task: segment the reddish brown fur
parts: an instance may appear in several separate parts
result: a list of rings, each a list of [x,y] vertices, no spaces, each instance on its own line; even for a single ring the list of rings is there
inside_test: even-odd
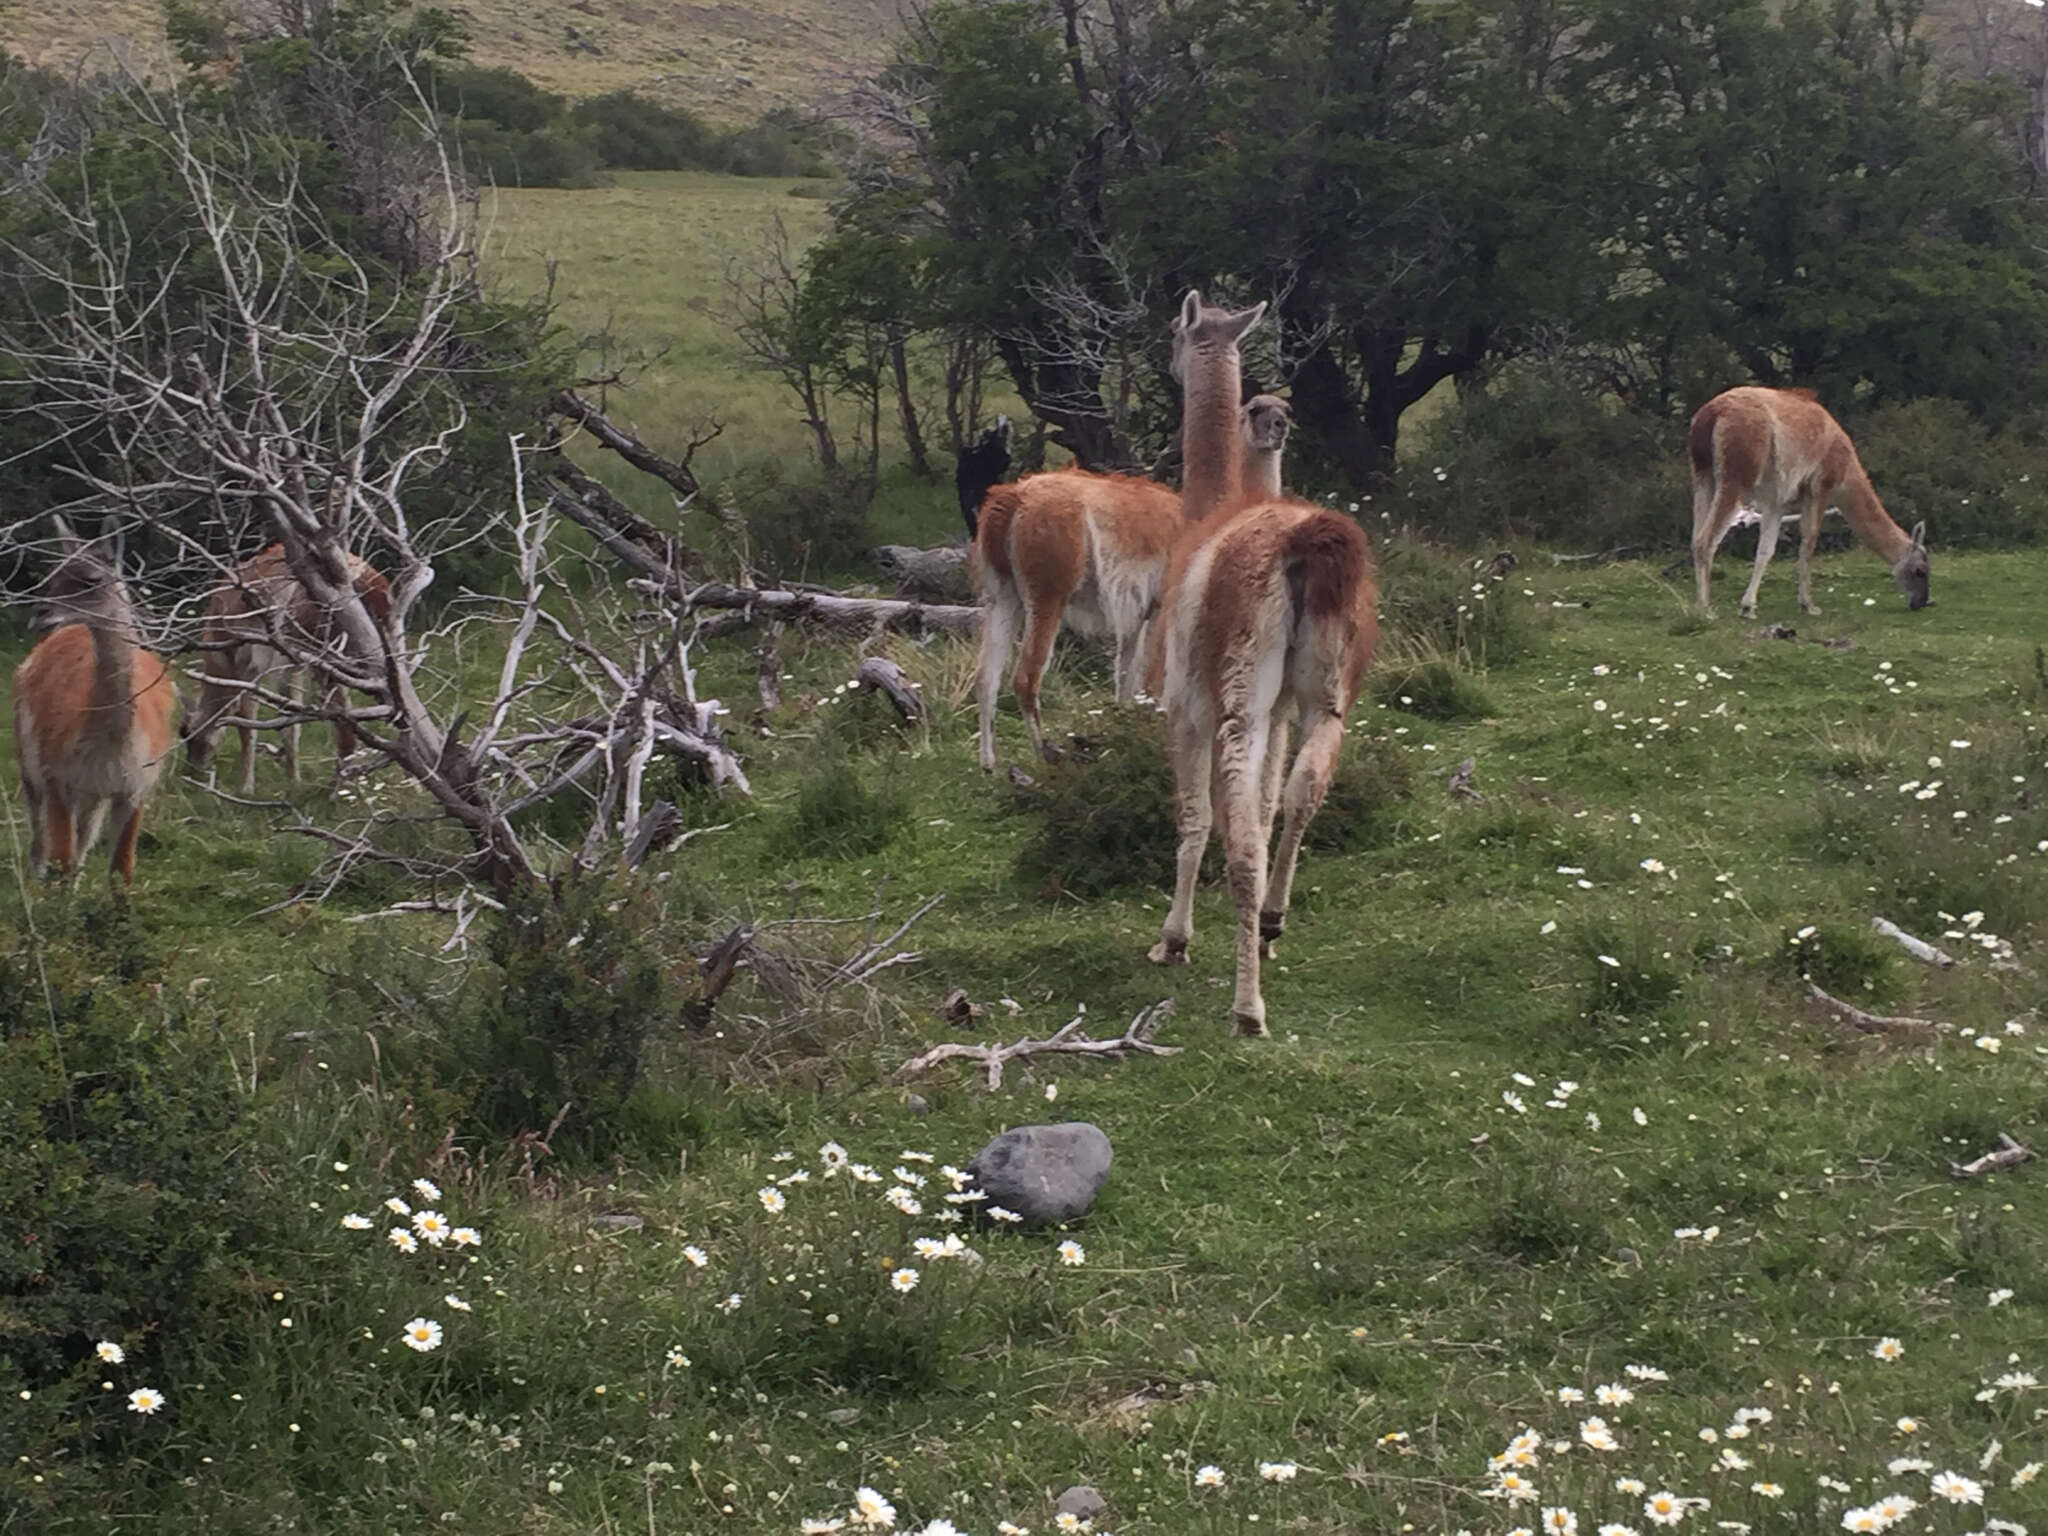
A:
[[[135,644],[132,615],[109,566],[112,593],[82,622],[66,624],[48,634],[14,672],[13,712],[21,786],[31,822],[30,866],[39,875],[48,864],[75,874],[111,810],[117,826],[109,870],[131,885],[142,812],[171,744],[175,691],[165,662]]]
[[[1923,525],[1910,536],[1887,514],[1846,432],[1808,390],[1741,387],[1717,395],[1695,413],[1686,441],[1694,498],[1693,547],[1697,596],[1701,608],[1709,611],[1712,559],[1745,505],[1753,506],[1760,520],[1758,556],[1741,604],[1744,616],[1753,616],[1763,574],[1775,549],[1783,515],[1796,509],[1802,534],[1798,573],[1801,610],[1818,614],[1811,593],[1811,564],[1824,511],[1838,506],[1856,537],[1885,559],[1913,609],[1927,603],[1928,568]]]
[[[258,703],[253,692],[234,683],[253,683],[267,676],[287,685],[293,670],[286,655],[273,644],[273,626],[295,649],[346,648],[344,631],[293,576],[282,544],[278,542],[244,562],[210,594],[204,633],[203,674],[198,702],[188,715],[185,729],[191,766],[196,773],[209,767],[218,732],[229,717],[250,717]],[[359,557],[348,557],[355,588],[373,622],[381,626],[390,618],[390,591],[387,579]],[[236,726],[241,746],[239,788],[244,795],[253,791],[255,763],[252,728]],[[356,732],[347,720],[334,721],[337,772],[356,747]],[[282,743],[288,779],[298,780],[297,726],[285,726]],[[341,690],[328,690],[329,707],[341,704]]]
[[[1174,902],[1150,958],[1160,963],[1186,963],[1195,884],[1212,825],[1222,832],[1237,923],[1236,1023],[1240,1033],[1266,1032],[1259,966],[1281,933],[1302,837],[1325,797],[1341,750],[1344,723],[1376,644],[1376,594],[1367,540],[1356,522],[1299,500],[1264,499],[1247,506],[1221,502],[1176,548],[1162,603],[1164,682],[1180,836]],[[1176,333],[1176,358],[1187,355],[1189,401],[1237,397],[1239,318],[1203,309],[1191,293]],[[1201,435],[1214,435],[1213,410],[1184,416],[1184,455],[1193,462]],[[1284,825],[1269,871],[1267,853],[1276,812],[1284,806]],[[1303,738],[1289,765],[1287,736],[1298,719]],[[1210,442],[1203,457],[1214,462],[1218,445]]]
[[[976,541],[976,560],[986,606],[977,685],[981,766],[994,770],[994,714],[1001,672],[1020,631],[1023,638],[1011,684],[1037,751],[1051,756],[1042,728],[1038,691],[1063,619],[1111,635],[1117,644],[1116,695],[1121,702],[1135,689],[1138,650],[1169,551],[1181,529],[1180,500],[1172,491],[1142,478],[1069,469],[1036,474],[990,491],[983,503]]]

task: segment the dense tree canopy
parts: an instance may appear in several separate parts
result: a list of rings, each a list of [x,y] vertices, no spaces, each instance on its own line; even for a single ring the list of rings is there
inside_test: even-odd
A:
[[[1159,446],[1172,415],[1160,359],[1169,307],[1188,284],[1277,301],[1277,350],[1254,365],[1289,382],[1310,451],[1360,485],[1389,469],[1403,413],[1437,384],[1531,349],[1583,348],[1630,400],[1667,413],[1739,378],[1811,385],[1873,401],[1947,395],[1994,419],[2025,394],[2048,316],[2037,256],[2043,220],[2014,157],[2018,93],[1944,78],[1934,67],[1911,0],[1525,0],[947,0],[928,11],[875,97],[883,150],[858,178],[841,225],[895,240],[918,280],[898,286],[906,325],[986,333],[1030,406],[1085,463],[1132,463]]]

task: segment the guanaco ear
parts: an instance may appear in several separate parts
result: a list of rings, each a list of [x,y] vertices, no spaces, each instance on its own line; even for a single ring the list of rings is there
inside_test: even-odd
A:
[[[77,552],[83,542],[61,514],[51,513],[51,520],[59,538],[63,553],[68,556]]]
[[[1925,548],[1926,522],[1922,520],[1916,524],[1912,532],[1912,543],[1915,548]]]
[[[1191,288],[1185,296],[1181,310],[1179,322],[1180,330],[1191,330],[1198,322],[1201,310],[1201,297],[1199,290]]]
[[[1227,339],[1233,342],[1240,340],[1258,325],[1267,308],[1266,301],[1261,301],[1250,309],[1226,317]]]

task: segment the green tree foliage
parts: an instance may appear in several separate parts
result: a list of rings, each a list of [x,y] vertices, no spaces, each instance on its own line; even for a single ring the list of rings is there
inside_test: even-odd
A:
[[[1219,0],[1133,0],[1099,15],[1078,1],[933,6],[882,84],[896,93],[894,152],[859,177],[840,224],[893,240],[913,273],[902,318],[917,328],[972,325],[994,340],[1016,387],[1063,444],[1094,465],[1148,460],[1176,419],[1162,363],[1169,310],[1189,284],[1277,300],[1278,325],[1249,364],[1256,380],[1289,382],[1301,431],[1295,465],[1367,485],[1391,473],[1403,415],[1434,387],[1531,350],[1586,352],[1615,392],[1661,416],[1683,415],[1704,392],[1747,378],[1816,385],[1841,402],[1948,395],[1995,419],[2024,398],[2048,323],[2048,292],[2031,257],[2043,220],[2018,183],[2012,94],[1941,78],[1918,31],[1918,7],[1883,0]]]

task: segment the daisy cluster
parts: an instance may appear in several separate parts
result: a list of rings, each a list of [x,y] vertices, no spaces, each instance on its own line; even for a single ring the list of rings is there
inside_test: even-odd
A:
[[[442,1203],[442,1189],[423,1175],[413,1180],[406,1195],[394,1194],[383,1200],[379,1219],[354,1211],[340,1217],[339,1225],[348,1232],[369,1233],[384,1224],[383,1244],[402,1259],[426,1262],[438,1254],[459,1255],[473,1263],[482,1244],[482,1235],[474,1226],[460,1225],[437,1207]],[[411,1318],[400,1329],[400,1341],[417,1354],[438,1351],[445,1338],[441,1321],[422,1313]],[[474,1308],[454,1289],[441,1296],[441,1307],[453,1312],[470,1313]],[[334,1163],[335,1173],[348,1173],[347,1163]]]
[[[1989,1508],[2002,1500],[2022,1512],[2043,1469],[2041,1462],[2008,1463],[1998,1437],[1957,1466],[1916,1454],[1893,1455],[1859,1484],[1807,1464],[1805,1447],[1779,1448],[1772,1435],[1784,1410],[1753,1401],[1686,1437],[1629,1426],[1625,1421],[1637,1398],[1669,1380],[1667,1372],[1648,1364],[1630,1364],[1612,1381],[1589,1387],[1567,1384],[1545,1390],[1544,1397],[1572,1415],[1568,1423],[1539,1429],[1524,1424],[1488,1462],[1480,1496],[1504,1506],[1504,1536],[1641,1536],[1657,1527],[1689,1527],[1746,1536],[1756,1528],[1880,1532],[1899,1529],[1966,1532],[1966,1536],[2029,1536],[2026,1524]],[[2038,1386],[2033,1373],[2012,1368],[1985,1382],[1979,1402],[2029,1393]],[[1846,1395],[1839,1381],[1820,1389],[1803,1374],[1788,1396],[1840,1400]],[[1902,1340],[1887,1335],[1867,1351],[1879,1365],[1893,1365],[1907,1354]],[[1926,1433],[1926,1422],[1908,1415],[1887,1428],[1909,1447]],[[1756,1397],[1786,1396],[1775,1381],[1766,1381]],[[1991,1305],[2000,1305],[2011,1293],[1993,1291]]]

